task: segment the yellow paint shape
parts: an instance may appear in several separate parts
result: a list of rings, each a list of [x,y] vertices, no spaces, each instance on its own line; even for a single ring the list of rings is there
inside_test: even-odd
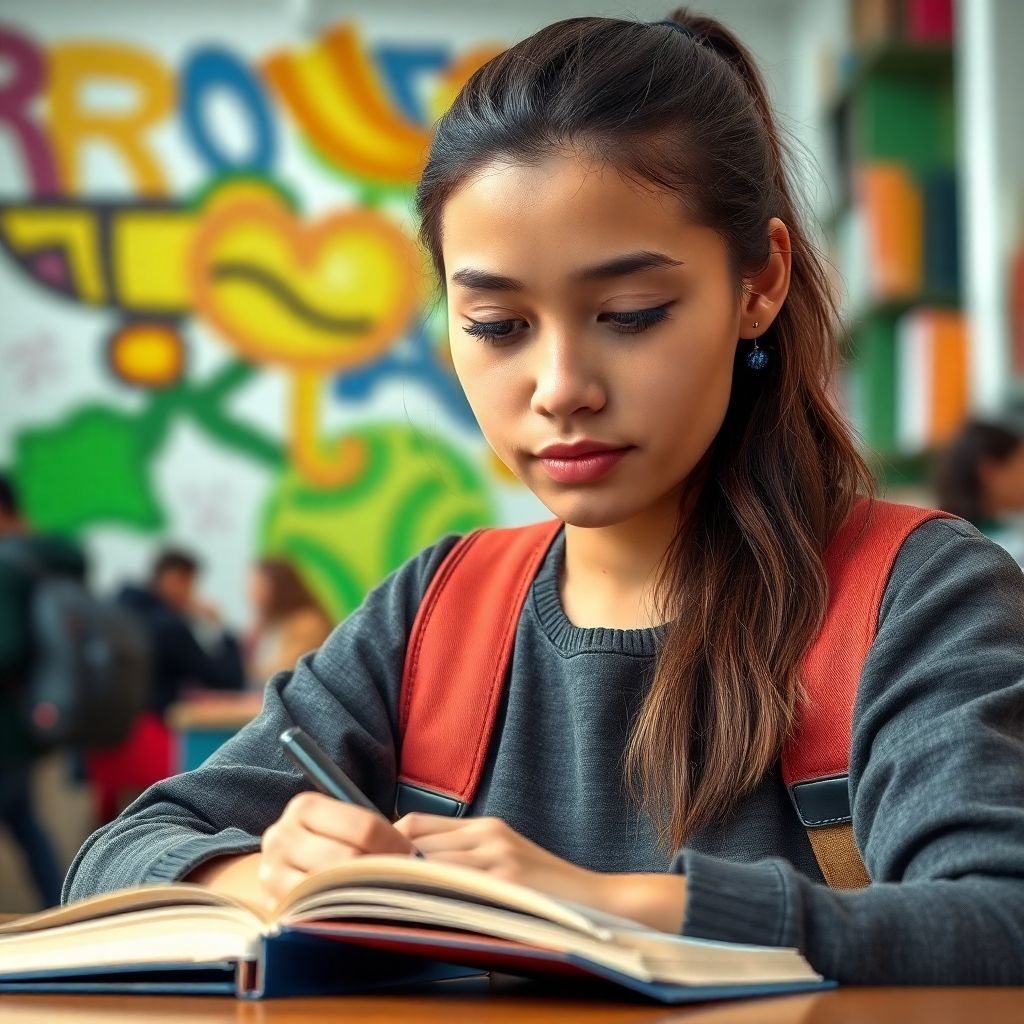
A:
[[[69,264],[73,278],[73,293],[82,303],[100,305],[109,300],[103,281],[102,264],[103,254],[100,250],[97,231],[97,213],[87,208],[31,206],[23,209],[12,208],[3,212],[0,222],[6,242],[18,257],[42,249],[53,248],[62,252]]]
[[[267,202],[278,205],[284,210],[291,212],[292,206],[277,186],[268,181],[256,178],[232,177],[219,182],[203,195],[198,206],[204,216],[208,216],[221,207],[246,199]]]
[[[163,324],[138,323],[125,327],[111,341],[109,352],[110,364],[117,376],[128,383],[150,388],[162,388],[174,385],[183,376],[185,360],[182,340],[174,328]]]
[[[188,261],[198,219],[191,211],[140,209],[126,211],[115,217],[111,228],[112,240],[112,276],[119,306],[127,310],[166,313],[185,313],[191,307]]]
[[[411,240],[393,223],[369,209],[338,212],[312,223],[303,223],[276,204],[246,200],[221,206],[211,216],[204,216],[193,247],[191,266],[195,309],[249,360],[312,370],[338,370],[367,362],[393,343],[415,313],[422,282],[419,254]]]

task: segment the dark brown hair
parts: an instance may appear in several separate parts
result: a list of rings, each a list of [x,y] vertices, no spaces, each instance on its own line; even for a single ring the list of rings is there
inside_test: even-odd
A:
[[[256,567],[268,580],[270,597],[266,613],[268,621],[274,622],[298,610],[310,609],[327,618],[320,604],[305,584],[292,564],[285,559],[269,557],[256,562]]]
[[[981,463],[986,460],[1001,463],[1013,455],[1024,441],[1019,433],[997,424],[978,420],[967,421],[940,456],[936,476],[937,502],[940,508],[959,516],[977,525],[990,517],[979,469]]]
[[[187,551],[177,548],[167,548],[160,551],[154,561],[151,576],[152,580],[157,580],[168,572],[176,572],[191,576],[197,575],[200,570],[200,564],[197,558]]]
[[[666,557],[658,583],[658,605],[668,625],[652,685],[637,716],[626,758],[627,781],[670,847],[722,816],[774,766],[795,718],[803,656],[823,622],[828,586],[822,556],[860,489],[871,491],[871,477],[828,393],[836,350],[836,309],[825,267],[801,225],[787,167],[789,159],[774,122],[764,84],[749,52],[717,21],[678,10],[670,18],[688,29],[602,18],[571,19],[547,26],[478,69],[439,123],[417,194],[422,238],[443,283],[442,236],[445,203],[470,174],[498,159],[533,161],[570,148],[605,161],[633,179],[676,195],[689,218],[718,232],[728,252],[740,299],[745,278],[769,261],[769,219],[779,216],[789,228],[793,254],[789,297],[760,344],[771,352],[770,368],[757,375],[745,370],[746,347],[738,343],[730,401],[723,425],[691,480],[688,511]]]

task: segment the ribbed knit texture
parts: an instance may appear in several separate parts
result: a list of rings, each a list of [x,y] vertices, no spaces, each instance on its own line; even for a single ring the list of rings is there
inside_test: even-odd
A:
[[[598,871],[685,871],[689,889],[684,934],[743,943],[796,945],[825,976],[852,983],[1024,983],[1024,578],[1011,558],[965,523],[935,520],[914,531],[897,558],[882,607],[880,631],[863,668],[855,710],[849,781],[855,837],[875,884],[859,892],[834,892],[826,888],[777,770],[771,771],[725,818],[689,839],[683,852],[659,850],[652,827],[626,801],[621,763],[631,724],[650,683],[662,630],[579,629],[566,618],[558,594],[564,539],[551,547],[520,618],[509,680],[473,814],[497,816],[557,855]],[[258,849],[259,837],[305,783],[278,748],[277,735],[291,723],[303,726],[385,812],[394,801],[398,693],[407,635],[427,584],[455,540],[449,536],[410,561],[376,588],[317,653],[270,681],[262,714],[199,769],[156,785],[85,844],[67,879],[64,899],[185,875],[210,856]]]
[[[531,594],[533,608],[542,629],[554,648],[566,656],[583,653],[611,652],[643,657],[653,657],[657,653],[659,641],[663,639],[665,632],[663,627],[644,629],[582,628],[573,625],[564,613],[559,590],[560,580],[556,567],[564,562],[565,535],[562,530],[553,543],[543,572],[535,580]]]

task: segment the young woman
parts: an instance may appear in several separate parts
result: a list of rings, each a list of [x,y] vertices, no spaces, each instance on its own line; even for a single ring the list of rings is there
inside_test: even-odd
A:
[[[122,885],[184,879],[271,899],[319,867],[368,852],[409,853],[412,840],[428,859],[469,866],[693,937],[800,947],[818,971],[844,982],[1024,982],[1024,601],[1022,573],[1002,551],[961,520],[929,520],[911,533],[893,563],[856,697],[849,780],[854,832],[873,884],[856,892],[827,887],[780,776],[779,757],[798,711],[801,666],[829,603],[824,554],[870,479],[828,394],[836,322],[821,262],[802,228],[765,89],[748,53],[719,23],[679,11],[667,25],[585,17],[549,26],[492,60],[473,77],[440,123],[418,194],[423,234],[447,294],[453,363],[490,445],[563,524],[534,578],[518,623],[505,697],[468,818],[410,814],[394,824],[312,793],[277,749],[276,735],[293,722],[305,727],[386,813],[394,807],[399,736],[397,702],[409,631],[427,586],[457,538],[447,536],[386,579],[315,655],[270,682],[263,714],[200,769],[157,786],[82,849],[65,886],[68,900]]]
[[[278,672],[291,668],[302,655],[319,647],[331,632],[330,620],[290,562],[280,558],[263,558],[252,569],[249,587],[250,602],[255,610],[255,621],[247,643],[246,676],[256,686],[262,687],[268,679]]]
[[[936,473],[936,495],[940,507],[967,520],[1006,549],[1020,564],[1024,564],[1024,536],[1020,528],[1020,518],[1024,510],[1024,439],[1019,431],[999,423],[973,419],[964,425],[943,451]]]

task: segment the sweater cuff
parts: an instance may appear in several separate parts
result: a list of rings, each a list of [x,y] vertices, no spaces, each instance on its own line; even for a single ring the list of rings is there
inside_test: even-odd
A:
[[[236,828],[230,828],[212,835],[195,835],[173,846],[166,848],[150,866],[143,880],[143,884],[161,884],[179,881],[201,864],[216,857],[224,855],[253,853],[260,849],[260,838]]]
[[[771,860],[748,863],[737,863],[687,850],[678,855],[674,869],[687,875],[686,910],[682,934],[688,937],[752,945],[800,947],[794,897],[778,864]]]

